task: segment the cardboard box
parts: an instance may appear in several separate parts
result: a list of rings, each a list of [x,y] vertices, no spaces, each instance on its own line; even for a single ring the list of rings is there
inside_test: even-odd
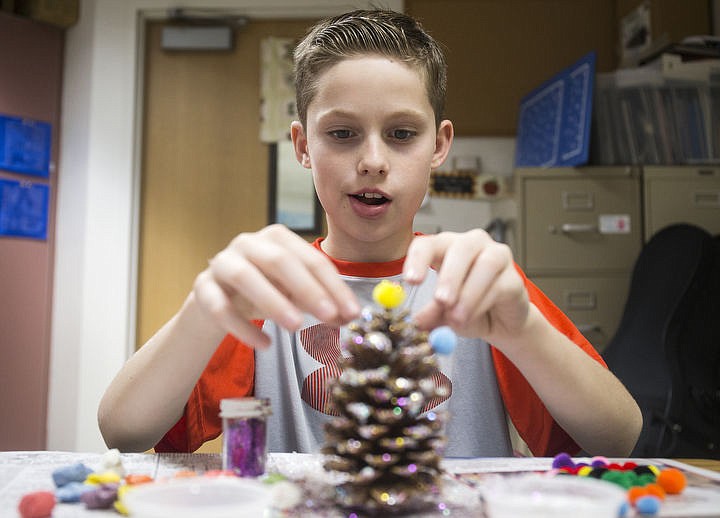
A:
[[[15,13],[20,15],[25,16],[37,21],[46,23],[63,28],[67,28],[77,23],[79,12],[79,0],[13,0]],[[3,6],[7,0],[3,0]]]

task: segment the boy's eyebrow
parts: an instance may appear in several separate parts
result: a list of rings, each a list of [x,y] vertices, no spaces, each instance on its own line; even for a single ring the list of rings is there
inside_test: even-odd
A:
[[[396,111],[386,114],[386,118],[409,118],[422,119],[427,117],[427,114],[420,110],[408,109],[400,109]],[[329,117],[348,118],[353,118],[357,117],[358,113],[342,108],[333,108],[319,114],[318,116],[318,120],[322,120]]]

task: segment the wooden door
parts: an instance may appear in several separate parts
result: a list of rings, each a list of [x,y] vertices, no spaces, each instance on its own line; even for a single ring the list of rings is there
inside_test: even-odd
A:
[[[191,289],[194,278],[207,266],[207,262],[240,232],[257,230],[268,224],[268,146],[259,141],[260,57],[260,41],[267,36],[300,38],[312,22],[307,20],[279,21],[253,21],[237,32],[233,50],[221,52],[193,51],[166,51],[161,48],[161,33],[164,22],[149,22],[147,27],[141,194],[138,305],[136,341],[138,348],[176,312]]]

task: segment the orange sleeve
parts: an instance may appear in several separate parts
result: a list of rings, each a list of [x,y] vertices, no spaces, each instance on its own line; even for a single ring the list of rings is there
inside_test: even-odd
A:
[[[552,456],[565,451],[571,455],[578,453],[580,448],[552,417],[539,397],[514,364],[497,349],[492,348],[492,353],[502,398],[511,420],[521,436],[535,456]],[[550,323],[569,338],[595,360],[607,368],[600,355],[563,312],[536,286],[527,278],[520,268],[516,266],[525,283],[531,303],[538,307]]]
[[[222,432],[222,421],[219,414],[220,399],[234,397],[243,397],[252,395],[254,386],[254,351],[228,333],[219,345],[192,391],[183,415],[178,421],[163,437],[155,447],[155,452],[194,452],[205,442],[215,438]],[[262,328],[262,321],[258,321],[255,324]]]

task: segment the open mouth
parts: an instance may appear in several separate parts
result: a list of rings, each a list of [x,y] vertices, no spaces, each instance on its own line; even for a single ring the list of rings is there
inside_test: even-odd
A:
[[[380,205],[386,203],[391,200],[378,193],[369,193],[363,193],[352,195],[354,198],[363,203],[369,205]]]

